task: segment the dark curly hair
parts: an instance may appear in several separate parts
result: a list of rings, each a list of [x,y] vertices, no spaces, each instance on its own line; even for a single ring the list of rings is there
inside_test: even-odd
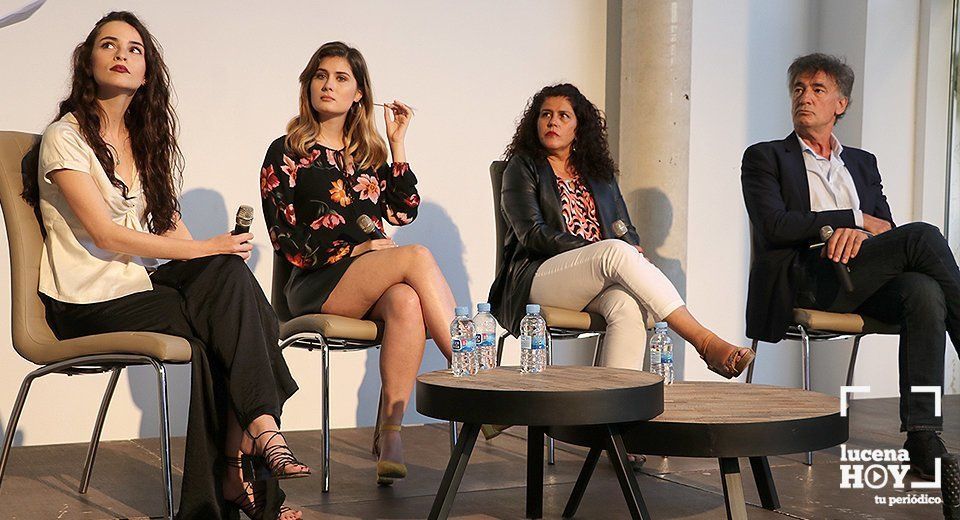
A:
[[[116,175],[114,159],[100,133],[104,115],[97,101],[97,87],[92,70],[91,55],[102,27],[111,21],[122,21],[133,27],[142,36],[146,66],[145,85],[138,89],[123,118],[129,131],[131,145],[146,203],[145,211],[150,217],[149,227],[151,232],[159,235],[171,230],[180,216],[180,208],[177,196],[182,180],[183,158],[176,140],[177,120],[170,99],[171,90],[168,70],[162,58],[162,48],[139,19],[133,13],[122,11],[109,13],[99,20],[83,42],[73,51],[71,92],[60,104],[55,122],[71,111],[77,119],[83,138],[92,149],[114,186],[126,197],[129,189]],[[39,198],[38,175],[25,175],[23,198],[36,208]]]
[[[547,157],[547,150],[541,143],[538,133],[538,120],[540,111],[545,100],[551,97],[564,97],[571,103],[577,120],[575,135],[569,161],[577,173],[590,178],[610,179],[618,172],[617,167],[609,152],[607,128],[605,118],[601,111],[591,102],[572,84],[565,83],[545,87],[529,100],[511,142],[504,152],[504,159],[508,160],[517,155],[526,155],[540,159]]]

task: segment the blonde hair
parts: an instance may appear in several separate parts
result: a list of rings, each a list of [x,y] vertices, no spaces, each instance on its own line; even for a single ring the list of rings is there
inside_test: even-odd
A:
[[[321,61],[328,57],[341,57],[348,61],[362,96],[360,100],[352,105],[347,114],[344,129],[345,158],[352,159],[358,169],[377,168],[386,163],[387,157],[386,144],[377,131],[373,116],[373,98],[372,87],[366,63],[361,53],[356,49],[338,41],[325,43],[313,55],[299,77],[300,86],[299,113],[287,125],[286,147],[299,157],[309,156],[309,149],[314,145],[321,126],[318,113],[313,108],[310,98],[310,86]]]

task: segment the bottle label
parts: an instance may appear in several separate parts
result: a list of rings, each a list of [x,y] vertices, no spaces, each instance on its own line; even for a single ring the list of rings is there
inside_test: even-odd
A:
[[[546,348],[546,342],[545,337],[539,336],[535,337],[525,336],[521,336],[521,349],[540,350]]]
[[[469,340],[460,340],[460,352],[469,353],[474,352],[475,348],[475,342],[472,336]]]
[[[672,352],[662,352],[660,355],[660,361],[665,364],[668,363],[673,363],[673,359]]]
[[[451,347],[452,345],[452,350],[454,353],[458,353],[462,351],[462,347],[461,342],[458,338],[454,338],[453,337]]]
[[[661,352],[657,350],[651,349],[650,354],[650,362],[651,366],[661,364],[663,358]]]
[[[495,334],[491,333],[476,333],[476,342],[477,346],[482,347],[489,346],[493,346],[495,342]]]

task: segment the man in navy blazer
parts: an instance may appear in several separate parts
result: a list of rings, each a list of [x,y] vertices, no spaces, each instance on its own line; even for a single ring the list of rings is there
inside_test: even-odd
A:
[[[945,335],[949,333],[955,347],[960,346],[960,274],[954,256],[938,228],[922,222],[895,226],[883,189],[875,155],[863,150],[842,146],[832,130],[849,105],[854,79],[853,70],[837,57],[814,54],[797,58],[788,70],[794,131],[786,139],[755,144],[744,151],[741,179],[745,203],[752,225],[753,257],[750,274],[746,317],[748,338],[774,342],[783,338],[795,306],[834,312],[854,312],[901,326],[899,361],[901,431],[906,431],[912,469],[928,480],[934,477],[935,460],[947,452],[937,432],[942,431],[942,418],[935,416],[933,393],[911,393],[911,386],[943,386]],[[811,245],[820,241],[820,229],[826,225],[836,230],[824,248],[810,249]],[[848,269],[853,291],[843,289],[835,264],[839,262]]]

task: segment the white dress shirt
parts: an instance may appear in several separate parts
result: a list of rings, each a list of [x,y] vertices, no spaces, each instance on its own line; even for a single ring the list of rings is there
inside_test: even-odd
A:
[[[120,190],[113,185],[92,149],[83,138],[77,120],[71,112],[45,129],[41,143],[39,160],[40,210],[46,235],[41,256],[39,291],[61,302],[83,304],[101,302],[152,289],[152,284],[146,268],[156,268],[157,260],[107,251],[97,247],[91,237],[70,207],[59,187],[47,175],[55,170],[70,169],[90,175],[106,203],[110,218],[119,225],[141,232],[146,230],[145,200],[137,172],[125,200]]]
[[[859,228],[863,228],[863,214],[860,208],[860,203],[855,184],[851,175],[840,156],[843,149],[835,135],[831,134],[831,152],[829,158],[821,157],[798,135],[806,170],[810,195],[810,206],[812,211],[844,210],[849,209],[853,211],[856,224]]]

